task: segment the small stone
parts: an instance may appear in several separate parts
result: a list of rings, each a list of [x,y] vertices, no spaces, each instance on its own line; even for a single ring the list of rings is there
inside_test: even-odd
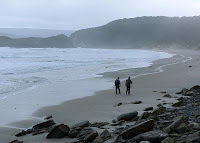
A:
[[[148,107],[144,109],[144,111],[148,111],[153,110],[153,107]]]
[[[26,131],[22,130],[22,131],[16,134],[15,136],[18,137],[26,135]]]
[[[172,98],[172,96],[170,94],[166,94],[162,97]]]
[[[137,101],[133,102],[130,103],[134,104],[141,104],[143,102],[141,101]]]
[[[51,115],[49,116],[47,116],[43,119],[47,120],[53,118],[53,116]]]
[[[176,117],[173,122],[173,123],[169,125],[169,126],[164,129],[169,133],[177,129],[184,121],[182,116],[178,116],[180,117]]]
[[[144,119],[146,119],[152,114],[148,112],[143,112],[141,116],[140,115],[139,120]]]
[[[138,113],[137,111],[133,111],[135,112],[126,113],[119,116],[117,118],[118,121],[122,120],[129,121],[135,117],[137,117]]]

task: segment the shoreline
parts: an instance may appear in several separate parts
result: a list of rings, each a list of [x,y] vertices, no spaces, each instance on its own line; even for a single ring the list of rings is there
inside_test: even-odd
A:
[[[131,96],[124,96],[124,94],[120,95],[115,95],[114,89],[105,90],[96,92],[95,95],[78,99],[75,99],[71,101],[67,101],[59,105],[53,106],[44,107],[44,108],[38,110],[34,115],[36,115],[42,118],[45,112],[46,116],[50,115],[50,113],[53,113],[62,109],[61,112],[64,112],[69,114],[69,116],[73,116],[70,118],[65,116],[61,120],[58,114],[53,115],[55,121],[59,123],[65,122],[67,124],[71,125],[75,123],[83,121],[87,118],[93,118],[89,121],[110,121],[118,115],[129,111],[132,110],[133,106],[127,104],[126,105],[127,101],[134,100],[136,96],[137,100],[144,99],[139,96],[138,97],[137,94],[141,94],[142,95],[146,94],[150,91],[148,90],[143,92],[141,91],[136,91],[140,88],[141,88],[142,84],[136,81],[140,81],[148,76],[156,76],[157,74],[164,73],[162,72],[155,73],[148,73],[144,75],[140,75],[134,78]],[[88,113],[89,107],[80,110],[75,107],[74,108],[76,109],[72,109],[75,114],[70,114],[70,109],[69,111],[68,107],[72,107],[77,105],[79,103],[80,105],[80,103],[84,106],[90,103],[91,107],[94,107],[93,112],[96,108],[97,112],[98,115],[94,115],[94,117],[90,117],[91,113]],[[151,98],[149,102],[145,102],[141,105],[134,109],[139,111],[140,115],[141,114],[143,109],[148,106],[152,105],[156,106],[158,102],[153,100]],[[110,98],[108,99],[110,100],[105,103],[101,103],[107,107],[104,107],[96,102],[98,101],[102,101],[106,102],[101,98]],[[158,95],[162,95],[164,94],[157,93],[152,93],[157,95],[152,95],[153,99],[160,97]],[[163,68],[167,69],[173,65],[174,63],[170,66],[164,65],[158,68],[158,70]],[[116,104],[120,102],[124,104],[118,108],[113,106]],[[85,113],[86,115],[87,116],[82,116],[83,114],[78,116],[76,113]],[[118,74],[121,72],[122,78],[124,70],[121,71],[117,71],[116,74]],[[160,92],[161,92],[168,89],[163,88],[159,88]],[[177,102],[170,99],[167,99],[169,103],[172,102]],[[109,76],[110,73],[104,73],[103,76]],[[104,118],[100,118],[96,119],[102,115],[106,117]],[[151,94],[156,88],[155,89],[151,87]],[[133,72],[130,68],[128,72],[132,73]],[[154,63],[153,66],[148,68],[154,68]],[[123,92],[124,91],[124,87],[122,87]],[[154,61],[159,63],[159,59],[158,61]],[[109,96],[105,96],[109,94],[111,95]],[[113,111],[114,108],[117,111]],[[109,111],[111,114],[113,115],[109,115]],[[94,106],[99,106],[101,107],[96,107]],[[34,124],[32,121],[30,123]],[[124,84],[124,81],[121,83]],[[146,86],[144,85],[143,89]],[[70,104],[71,105],[66,105],[66,104]],[[139,86],[136,84],[140,84]],[[27,126],[29,126],[28,124],[27,122]],[[112,76],[116,77],[115,75]],[[21,126],[20,124],[17,125]],[[181,63],[176,63],[179,64]],[[172,91],[167,91],[170,92]],[[107,113],[104,112],[106,111]]]

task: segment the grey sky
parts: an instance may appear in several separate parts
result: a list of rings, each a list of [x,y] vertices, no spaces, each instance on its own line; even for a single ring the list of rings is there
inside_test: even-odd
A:
[[[141,16],[193,16],[200,15],[200,0],[0,0],[0,27],[4,28],[8,27],[9,28],[20,28],[24,27],[29,28],[34,28],[57,29],[76,30],[84,28],[99,26],[107,23],[111,21],[116,19],[127,18],[131,18]]]

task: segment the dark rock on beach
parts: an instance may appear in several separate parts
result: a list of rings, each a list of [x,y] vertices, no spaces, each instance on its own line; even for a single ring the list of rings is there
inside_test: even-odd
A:
[[[145,132],[150,131],[153,129],[154,125],[154,120],[152,119],[145,121],[135,125],[129,127],[129,128],[122,132],[121,137],[122,135],[123,139],[129,139],[140,134]]]
[[[85,136],[84,141],[84,142],[88,143],[86,142],[92,142],[98,135],[99,134],[95,131],[93,131],[93,132]]]
[[[49,121],[46,121],[35,125],[31,128],[36,130],[46,128],[51,126],[55,124],[56,123],[52,120],[47,120]]]
[[[153,130],[155,131],[151,131],[144,133],[141,134],[136,136],[137,137],[132,138],[131,140],[132,142],[136,141],[134,142],[146,141],[150,141],[152,143],[156,143],[160,142],[169,136],[168,135],[168,134],[160,130]]]
[[[123,114],[117,117],[118,122],[119,121],[123,120],[128,121],[134,118],[135,117],[137,117],[138,113],[139,112],[133,111],[135,112],[127,113]]]
[[[172,96],[170,94],[166,94],[162,97],[172,98]]]
[[[16,134],[15,136],[18,137],[26,135],[26,131],[22,130],[22,131]]]
[[[16,140],[14,140],[8,143],[25,143],[23,141],[19,141],[17,138]]]
[[[153,107],[148,107],[144,109],[144,111],[148,111],[153,110]]]
[[[81,129],[85,127],[89,127],[90,124],[89,121],[84,121],[79,123],[78,123],[72,126],[72,128],[76,128],[74,129],[79,128]]]
[[[111,139],[111,134],[107,129],[103,131],[100,135],[100,136],[103,140],[104,141],[109,139],[110,137]]]
[[[53,128],[51,132],[48,134],[46,138],[48,139],[53,138],[62,138],[68,135],[68,134],[70,130],[70,129],[67,125],[61,124]]]
[[[143,102],[141,101],[137,101],[133,102],[130,103],[134,104],[141,104]]]

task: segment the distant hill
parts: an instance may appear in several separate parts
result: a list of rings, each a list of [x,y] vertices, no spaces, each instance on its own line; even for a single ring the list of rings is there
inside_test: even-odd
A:
[[[200,47],[200,16],[190,17],[166,17],[161,16],[157,17],[142,17],[126,19],[122,19],[113,21],[103,26],[98,27],[94,28],[85,29],[77,31],[70,35],[70,39],[74,42],[75,46],[86,47],[104,47],[127,48],[138,48],[159,47],[159,48],[172,46],[181,47]]]
[[[49,37],[63,34],[67,36],[69,36],[74,32],[76,31],[72,30],[62,30],[46,29],[38,29],[22,28],[0,28],[0,36],[6,36],[12,38],[21,38],[34,37],[38,37],[45,38]]]
[[[73,43],[67,36],[63,35],[56,35],[58,36],[54,36],[46,38],[39,38],[35,37],[23,38],[11,38],[4,36],[0,36],[0,47],[8,47],[25,48],[47,48],[51,47],[62,48],[72,48],[74,47]]]

